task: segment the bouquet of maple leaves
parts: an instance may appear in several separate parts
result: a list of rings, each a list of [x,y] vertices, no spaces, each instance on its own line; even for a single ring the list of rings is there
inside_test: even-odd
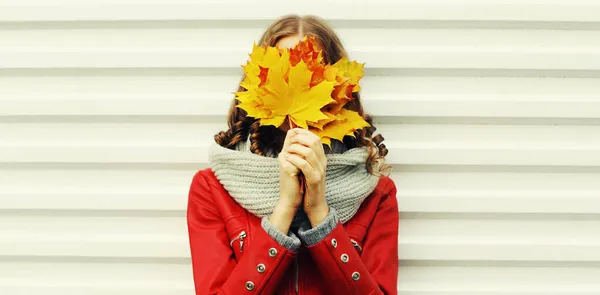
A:
[[[345,109],[344,105],[353,99],[352,93],[360,90],[359,81],[364,76],[364,64],[349,61],[345,56],[334,64],[325,64],[322,52],[316,45],[314,37],[306,37],[292,49],[280,49],[275,47],[254,45],[250,58],[244,67],[245,79],[239,84],[247,91],[235,92],[236,98],[239,102],[238,107],[246,111],[248,116],[259,119],[261,125],[281,126],[287,117],[291,127],[299,127],[310,130],[321,138],[322,143],[331,146],[331,139],[342,141],[345,135],[354,137],[354,132],[362,128],[371,126],[357,112]]]

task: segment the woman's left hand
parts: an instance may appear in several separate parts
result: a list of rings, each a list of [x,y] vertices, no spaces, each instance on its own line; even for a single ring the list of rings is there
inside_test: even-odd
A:
[[[320,224],[325,219],[329,212],[329,208],[325,198],[325,182],[327,159],[324,152],[323,145],[319,137],[308,130],[298,128],[294,128],[295,134],[291,139],[291,143],[288,147],[288,161],[300,169],[304,175],[306,182],[306,190],[303,202],[303,208],[313,226]]]

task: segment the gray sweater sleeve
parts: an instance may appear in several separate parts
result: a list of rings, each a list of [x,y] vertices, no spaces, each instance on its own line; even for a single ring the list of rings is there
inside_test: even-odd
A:
[[[261,224],[264,230],[276,241],[281,245],[287,249],[294,252],[298,250],[301,245],[301,241],[294,233],[290,231],[287,235],[282,232],[269,221],[268,217],[264,216],[262,219]]]
[[[308,246],[312,246],[317,244],[330,234],[333,230],[339,223],[339,219],[334,208],[330,206],[330,211],[326,218],[319,224],[314,227],[309,229],[304,227],[299,228],[298,235],[301,241]]]

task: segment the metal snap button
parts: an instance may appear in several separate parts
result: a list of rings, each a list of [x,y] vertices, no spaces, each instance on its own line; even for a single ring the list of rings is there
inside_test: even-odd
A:
[[[247,283],[246,281],[246,288],[248,291],[252,291],[255,287],[254,283],[252,281],[248,281]]]
[[[268,251],[270,257],[274,258],[274,256],[275,258],[277,254],[277,250],[274,248],[270,248]]]
[[[260,273],[264,273],[266,269],[265,265],[263,264],[258,264],[257,267],[257,271]]]
[[[331,243],[334,249],[335,248],[337,247],[337,240],[336,239],[332,239],[331,242]]]
[[[344,253],[345,254],[342,254],[340,258],[343,263],[347,263],[349,261],[349,257],[348,255]]]
[[[352,274],[352,278],[354,281],[358,281],[360,278],[360,273],[358,272],[353,272]]]

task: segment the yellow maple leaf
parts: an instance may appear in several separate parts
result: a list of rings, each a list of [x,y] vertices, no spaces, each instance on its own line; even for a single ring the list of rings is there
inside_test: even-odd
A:
[[[252,52],[249,54],[250,60],[251,61],[256,61],[261,60],[265,57],[264,56],[266,49],[265,47],[257,45],[258,44],[254,43]]]
[[[269,93],[262,98],[265,108],[272,111],[271,118],[261,118],[261,125],[272,125],[278,127],[281,125],[287,116],[297,125],[302,128],[308,129],[307,121],[317,122],[317,121],[329,118],[320,111],[322,107],[334,101],[331,97],[331,93],[333,89],[333,82],[324,81],[313,87],[310,87],[310,83],[312,72],[308,70],[307,64],[301,61],[295,66],[291,68],[283,62],[280,67],[274,67],[270,69],[265,90]],[[284,80],[284,69],[289,67],[288,82]]]
[[[353,92],[356,92],[360,90],[360,88],[358,84],[360,79],[364,76],[364,64],[359,63],[355,61],[350,62],[347,57],[343,56],[339,61],[332,65],[332,67],[337,69],[338,79],[339,83],[347,82],[352,85],[356,85]]]
[[[270,68],[278,65],[282,59],[285,59],[289,57],[289,52],[282,52],[278,49],[273,47],[268,47],[264,48],[255,44],[253,46],[253,50],[251,54],[249,54],[250,58],[246,65],[243,66],[245,76],[243,81],[239,85],[248,90],[264,85],[266,82],[267,75]]]
[[[234,92],[236,99],[241,102],[236,106],[246,111],[248,116],[258,118],[270,118],[272,115],[272,111],[266,108],[261,98],[265,95],[266,91],[262,87],[267,81],[268,72],[270,67],[282,66],[280,62],[289,58],[289,53],[281,52],[277,49],[273,47],[264,48],[254,44],[252,53],[250,55],[250,59],[245,66],[243,66],[245,76],[243,81],[239,84],[247,91]],[[288,68],[283,68],[283,71],[287,71]]]
[[[318,128],[316,129],[323,130],[324,126],[325,125],[338,119],[338,117],[333,113],[331,113],[323,110],[325,109],[324,107],[321,111],[328,117],[327,119],[323,119],[316,122],[308,122],[309,127]]]
[[[249,59],[248,63],[256,66],[260,66],[264,68],[269,68],[279,63],[280,59],[281,51],[274,47],[264,47],[257,45],[255,42],[253,46],[253,51],[249,55],[250,59]]]
[[[261,99],[257,96],[255,91],[247,91],[243,92],[236,92],[237,99],[241,102],[236,106],[246,111],[248,116],[256,118],[263,118],[270,117],[272,112],[265,108],[264,104]]]
[[[282,59],[281,58],[281,51],[274,47],[267,47],[263,58],[262,60],[258,61],[259,66],[260,66],[264,68],[270,68],[274,67],[278,65]]]
[[[324,126],[323,130],[314,129],[310,130],[321,138],[322,143],[330,146],[332,138],[343,142],[343,136],[354,136],[354,132],[359,129],[372,126],[361,117],[357,112],[345,109],[341,109],[337,115],[338,119]]]
[[[245,88],[245,89],[250,90],[255,87],[259,87],[257,86],[260,85],[261,81],[260,76],[260,69],[258,65],[253,63],[249,63],[244,66],[243,67],[245,76],[243,81],[239,85]]]

